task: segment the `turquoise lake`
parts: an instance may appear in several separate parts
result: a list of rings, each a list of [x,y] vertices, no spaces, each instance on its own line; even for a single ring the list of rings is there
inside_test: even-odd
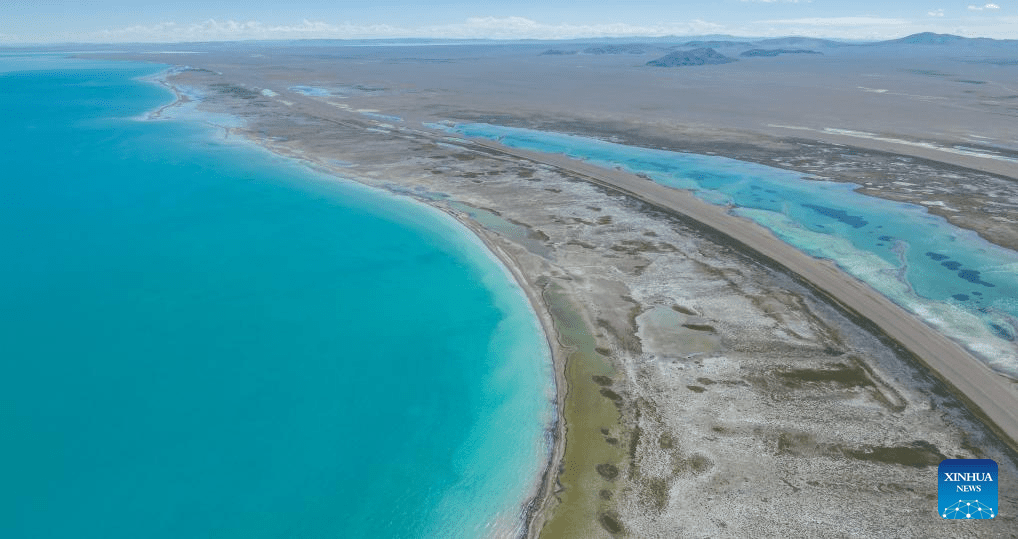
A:
[[[164,88],[137,79],[163,70],[160,66],[65,59],[55,55],[0,55],[0,245],[0,538],[77,538],[476,537],[518,529],[521,510],[547,460],[554,391],[548,345],[528,301],[508,273],[466,229],[444,214],[414,202],[330,177],[244,144],[229,142],[198,120],[145,120],[146,113],[173,100]]]
[[[707,202],[729,207],[731,213],[747,218],[771,230],[778,238],[815,257],[833,260],[847,273],[863,281],[937,329],[961,343],[1000,372],[1018,378],[1018,253],[985,241],[973,232],[955,227],[942,218],[929,214],[923,207],[871,197],[855,192],[856,185],[805,177],[795,172],[726,158],[628,146],[580,136],[484,124],[458,124],[454,126],[431,125],[459,135],[491,139],[511,147],[565,155],[608,168],[621,167],[633,173],[641,173],[662,185],[689,190]]]

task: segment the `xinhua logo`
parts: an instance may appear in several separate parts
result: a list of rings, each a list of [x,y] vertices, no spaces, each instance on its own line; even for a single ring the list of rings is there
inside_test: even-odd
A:
[[[991,519],[996,517],[998,508],[998,470],[997,463],[990,459],[948,459],[941,462],[938,468],[938,499],[940,516],[945,519]]]

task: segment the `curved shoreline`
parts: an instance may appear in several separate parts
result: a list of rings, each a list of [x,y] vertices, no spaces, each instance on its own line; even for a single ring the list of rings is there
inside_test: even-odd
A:
[[[540,467],[540,473],[529,486],[519,508],[518,537],[535,537],[543,520],[544,511],[557,476],[553,471],[562,459],[565,422],[562,413],[566,389],[564,366],[565,350],[555,337],[556,331],[550,312],[536,284],[530,281],[516,258],[500,244],[493,234],[451,209],[422,198],[363,182],[353,177],[343,176],[307,157],[280,152],[256,137],[243,136],[239,138],[272,155],[295,161],[335,180],[348,182],[406,200],[422,206],[454,221],[480,242],[482,248],[507,274],[522,292],[543,333],[551,363],[554,396],[551,425],[545,425],[546,448],[546,457]],[[175,73],[173,67],[140,80],[160,86],[174,95],[173,101],[145,114],[145,120],[162,120],[167,110],[193,103],[191,98],[167,79]],[[205,121],[212,128],[224,129],[229,133],[232,129]]]
[[[523,150],[480,138],[468,138],[469,142],[496,152],[574,173],[595,184],[661,209],[692,225],[720,242],[727,243],[791,277],[824,298],[860,326],[872,332],[892,347],[926,368],[945,384],[988,429],[1014,450],[1018,450],[1018,384],[991,369],[961,346],[829,261],[813,258],[779,239],[768,230],[747,219],[733,215],[684,191],[663,186],[645,178],[617,169],[607,169],[564,156]],[[562,413],[564,399],[569,390],[564,373],[565,355],[561,344],[552,341],[554,327],[548,306],[511,254],[500,248],[484,229],[456,217],[476,234],[513,274],[526,292],[540,318],[553,353],[556,373],[558,410],[553,451],[542,478],[541,487],[526,507],[527,537],[539,537],[542,525],[552,516],[547,511],[553,504],[552,490],[557,476],[550,471],[563,465],[566,423]]]
[[[546,514],[544,510],[547,506],[557,476],[553,471],[562,460],[564,449],[564,437],[565,421],[562,413],[565,395],[568,389],[565,377],[565,351],[556,338],[557,332],[550,314],[550,310],[543,297],[538,291],[538,285],[530,281],[514,256],[501,246],[497,244],[497,240],[483,228],[451,212],[445,212],[474,234],[511,275],[526,296],[530,305],[542,328],[549,349],[554,377],[555,397],[554,419],[549,429],[551,436],[549,451],[538,481],[524,502],[521,512],[523,528],[520,537],[537,537]]]
[[[830,263],[817,260],[788,246],[761,227],[700,200],[687,193],[659,185],[631,174],[598,167],[565,157],[509,148],[487,141],[470,139],[471,143],[505,155],[551,166],[577,174],[589,182],[644,202],[694,224],[701,230],[726,241],[796,278],[838,306],[858,323],[885,335],[936,374],[1006,443],[1015,448],[1018,419],[1004,402],[1015,402],[1014,389],[959,346],[936,332],[862,283],[855,280]],[[501,262],[523,289],[540,321],[552,353],[556,383],[556,418],[552,451],[534,495],[527,499],[521,513],[528,537],[538,535],[553,496],[557,467],[562,465],[565,427],[562,403],[570,388],[565,385],[563,347],[553,340],[554,327],[547,303],[540,293],[540,287],[528,280],[525,271],[496,235],[437,204],[413,196],[417,201],[449,214],[473,232]],[[248,139],[273,153],[315,164],[314,159],[282,153],[256,139]],[[963,372],[974,363],[978,366],[970,373]],[[355,178],[344,177],[357,183],[365,184]],[[981,383],[986,383],[989,389],[984,392]]]

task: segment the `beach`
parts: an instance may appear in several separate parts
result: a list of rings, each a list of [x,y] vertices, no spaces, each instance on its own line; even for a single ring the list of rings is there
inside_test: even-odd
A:
[[[361,96],[310,95],[286,90],[299,82],[326,86],[321,71],[309,81],[268,69],[264,78],[231,66],[229,57],[210,60],[206,71],[188,70],[169,77],[169,83],[203,88],[203,108],[244,118],[248,126],[233,131],[285,156],[301,159],[320,169],[424,202],[453,215],[480,237],[522,286],[542,323],[555,363],[558,412],[554,449],[537,493],[525,510],[529,536],[553,537],[675,534],[741,535],[747,532],[858,535],[885,533],[932,535],[946,532],[948,524],[929,518],[925,500],[935,487],[924,478],[940,459],[988,457],[1002,462],[1002,475],[1014,474],[1014,442],[1018,426],[1015,386],[957,345],[835,266],[800,253],[758,225],[680,191],[619,170],[602,168],[561,156],[526,151],[479,139],[467,140],[421,124],[446,120],[482,120],[596,135],[615,133],[621,141],[647,143],[654,125],[632,121],[628,129],[606,130],[611,123],[581,118],[551,121],[540,113],[473,110],[467,113],[434,106],[435,93],[422,96],[364,79],[386,89]],[[768,138],[747,150],[751,134],[686,127],[674,146],[729,149],[731,154],[786,155],[793,142]],[[973,157],[943,152],[930,167],[966,167]],[[1003,508],[1018,503],[1015,492],[1002,487],[999,533],[1013,523]],[[786,515],[773,508],[785,503],[806,508],[800,515]],[[854,504],[867,520],[846,518],[840,509]],[[237,87],[253,93],[268,87],[275,96],[246,97]],[[894,143],[866,140],[895,156]],[[876,475],[885,478],[875,487],[862,478]],[[381,111],[391,119],[373,118],[363,111]]]

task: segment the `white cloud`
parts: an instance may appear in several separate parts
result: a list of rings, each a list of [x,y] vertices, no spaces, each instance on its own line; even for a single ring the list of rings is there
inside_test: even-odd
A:
[[[212,19],[202,22],[183,25],[175,22],[165,22],[149,26],[139,25],[118,29],[106,30],[80,37],[87,41],[127,42],[134,41],[157,42],[275,39],[294,39],[324,37],[342,37],[353,38],[373,36],[384,37],[398,34],[398,29],[388,25],[357,26],[346,24],[334,25],[318,21],[305,20],[295,25],[268,25],[258,21],[241,22],[230,20],[222,22]]]
[[[521,17],[474,17],[458,23],[417,27],[404,27],[388,25],[356,25],[348,23],[338,24],[306,20],[294,25],[271,25],[256,21],[241,22],[232,20],[222,22],[211,19],[200,23],[186,24],[168,22],[152,25],[138,25],[126,28],[107,30],[88,35],[68,36],[66,40],[112,42],[166,42],[287,39],[349,39],[423,37],[460,39],[565,39],[583,37],[660,36],[717,33],[724,30],[724,26],[700,20],[652,25],[636,25],[617,23],[578,25],[574,24],[547,24]]]
[[[982,6],[970,5],[969,4],[968,9],[973,11],[994,10],[999,10],[1000,6],[996,4],[992,3],[988,3]]]
[[[965,21],[964,26],[941,24],[944,9],[929,11],[928,16],[913,20],[873,17],[818,17],[756,21],[740,24],[720,24],[700,20],[644,25],[621,23],[589,24],[549,24],[521,17],[477,17],[450,24],[410,27],[387,25],[362,25],[305,20],[298,23],[285,25],[264,23],[259,21],[209,20],[188,24],[169,22],[77,34],[33,36],[33,42],[88,42],[105,43],[148,42],[153,43],[248,40],[313,39],[457,38],[470,39],[562,39],[592,37],[648,37],[723,34],[746,36],[775,37],[793,35],[840,39],[888,39],[925,31],[972,36],[1011,38],[1016,22],[1009,17]],[[24,42],[23,36],[0,35],[0,43]]]
[[[669,23],[647,26],[618,23],[585,25],[561,24],[546,24],[521,17],[476,17],[468,19],[463,23],[418,28],[407,33],[418,36],[461,38],[513,39],[517,38],[538,39],[565,39],[583,37],[656,36],[702,34],[722,31],[724,26],[700,20],[695,20],[684,23]]]
[[[778,36],[794,35],[821,38],[864,40],[878,40],[895,38],[931,29],[928,23],[903,19],[857,16],[859,17],[817,17],[755,21],[738,34],[745,35]]]
[[[762,24],[789,25],[806,25],[820,27],[851,27],[884,26],[902,25],[910,23],[907,20],[899,19],[872,17],[814,17],[808,18],[758,21]]]

